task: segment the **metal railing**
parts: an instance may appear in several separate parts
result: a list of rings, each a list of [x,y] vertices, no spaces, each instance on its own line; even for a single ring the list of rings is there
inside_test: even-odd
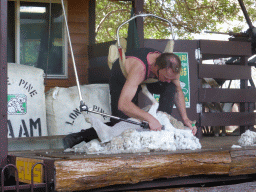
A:
[[[18,190],[28,189],[32,192],[35,190],[33,189],[42,188],[46,189],[44,191],[48,192],[48,188],[47,175],[45,164],[40,162],[34,164],[31,169],[31,184],[20,184],[19,179],[18,170],[16,166],[12,164],[9,164],[4,167],[1,172],[1,185],[0,190],[1,192],[15,190],[18,192],[20,191]],[[37,165],[40,164],[43,166],[44,174],[44,183],[39,183],[35,184],[34,181],[34,169],[36,165]],[[13,168],[15,171],[15,185],[5,186],[5,175],[4,173],[7,168]]]

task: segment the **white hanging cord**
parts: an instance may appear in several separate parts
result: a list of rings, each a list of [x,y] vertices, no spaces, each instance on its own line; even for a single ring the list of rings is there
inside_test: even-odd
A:
[[[62,5],[63,13],[64,18],[67,32],[68,38],[71,54],[71,56],[72,58],[74,71],[77,85],[79,94],[80,102],[81,103],[83,102],[80,86],[80,85],[77,72],[74,56],[71,40],[69,30],[67,19],[66,15],[65,8],[63,0],[61,0]]]

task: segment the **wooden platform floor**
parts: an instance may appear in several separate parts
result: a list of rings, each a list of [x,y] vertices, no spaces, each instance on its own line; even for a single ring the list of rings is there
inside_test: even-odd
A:
[[[143,192],[256,192],[256,182],[244,182],[246,183],[227,185],[220,186],[206,187],[185,187],[179,188],[161,189],[143,190]],[[135,192],[140,192],[138,191],[132,191]]]
[[[63,156],[67,158],[77,158],[79,157],[81,153],[76,153],[76,155],[72,155],[75,153],[63,153],[63,147],[61,143],[61,138],[62,140],[63,136],[52,136],[50,137],[43,137],[34,139],[32,138],[26,138],[10,139],[9,144],[9,148],[11,148],[11,150],[9,150],[9,154],[21,155],[24,154],[25,156],[30,155],[34,156],[37,153],[46,153],[62,158]],[[200,140],[201,146],[202,144],[202,149],[198,150],[179,150],[167,153],[192,153],[196,151],[202,151],[200,152],[209,151],[213,151],[230,150],[231,146],[235,145],[239,145],[237,140],[241,137],[239,136],[229,136],[221,137],[205,136]],[[82,154],[81,158],[84,158],[94,156],[92,155]],[[251,147],[243,147],[244,149],[249,148],[255,148],[250,146]],[[21,146],[23,145],[27,146],[25,147]],[[41,146],[45,144],[45,147]]]
[[[86,190],[120,184],[135,184],[141,182],[165,178],[177,178],[201,175],[240,176],[238,175],[256,174],[256,146],[243,147],[240,149],[232,149],[231,145],[238,145],[239,136],[227,136],[225,137],[203,137],[200,141],[202,145],[202,149],[193,151],[189,150],[182,150],[169,152],[163,151],[144,153],[103,155],[105,154],[93,155],[88,155],[84,153],[64,153],[62,149],[37,150],[31,151],[17,151],[9,152],[9,156],[21,157],[25,157],[50,161],[53,161],[55,169],[55,187],[56,191],[71,191]]]

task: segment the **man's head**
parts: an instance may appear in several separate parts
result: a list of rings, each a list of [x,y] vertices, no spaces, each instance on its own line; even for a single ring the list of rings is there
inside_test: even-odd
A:
[[[156,60],[155,64],[158,68],[157,73],[158,79],[161,81],[169,82],[174,79],[176,79],[179,75],[181,68],[181,62],[178,56],[172,53],[162,53]]]
[[[172,53],[162,53],[156,60],[155,65],[158,66],[158,69],[170,68],[172,69],[174,73],[179,73],[181,69],[181,62],[178,56]]]

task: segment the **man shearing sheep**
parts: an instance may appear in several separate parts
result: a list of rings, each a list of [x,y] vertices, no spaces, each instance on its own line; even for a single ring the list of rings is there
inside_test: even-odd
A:
[[[172,112],[174,102],[175,103],[185,126],[189,127],[194,135],[195,135],[197,131],[196,127],[192,127],[192,122],[188,117],[186,112],[184,96],[180,84],[179,77],[180,79],[181,62],[178,56],[172,53],[160,53],[160,52],[150,48],[140,48],[127,52],[126,55],[125,62],[119,63],[119,59],[115,61],[111,70],[110,85],[112,115],[123,118],[127,118],[132,117],[149,123],[149,129],[153,131],[160,131],[162,127],[158,120],[148,113],[137,106],[138,94],[140,90],[140,85],[147,82],[147,88],[151,93],[160,94],[159,105],[158,110],[171,114]],[[97,133],[93,127],[78,133],[74,133],[66,136],[63,140],[64,148],[70,148],[83,141],[88,142],[93,139],[98,138]],[[111,125],[114,125],[115,121],[111,119]]]

